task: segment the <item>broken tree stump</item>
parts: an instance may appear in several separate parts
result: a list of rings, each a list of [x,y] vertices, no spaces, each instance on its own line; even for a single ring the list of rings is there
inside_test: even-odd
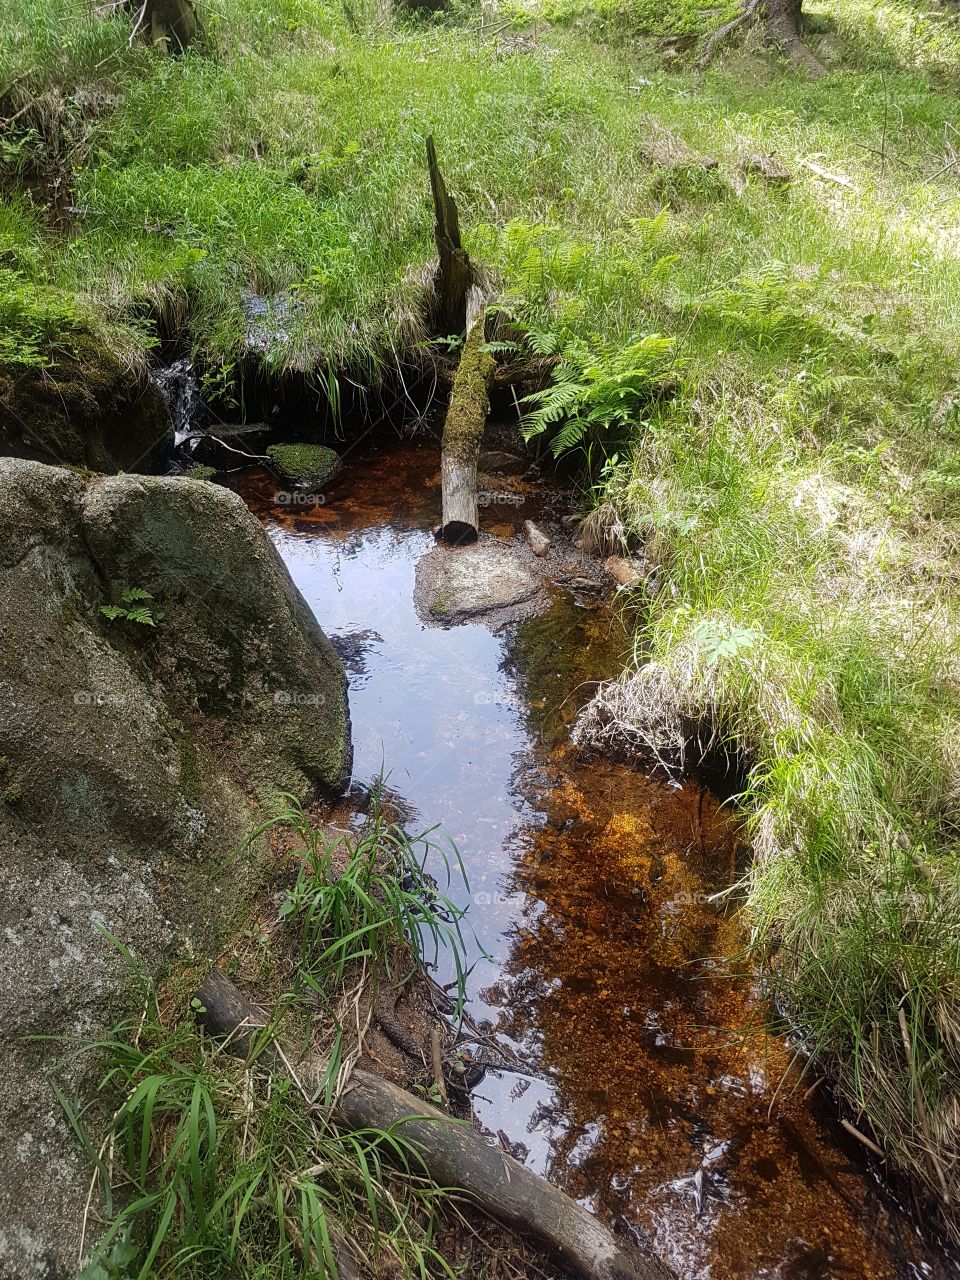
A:
[[[182,52],[198,37],[200,26],[193,0],[130,0],[128,6],[134,13],[134,32],[163,52]]]
[[[771,153],[755,153],[744,159],[739,166],[740,173],[746,177],[756,177],[771,186],[781,186],[789,184],[793,179],[794,173]]]
[[[434,327],[443,336],[463,333],[467,326],[467,296],[474,283],[474,274],[469,256],[462,245],[456,204],[448,191],[438,163],[433,135],[426,138],[426,150],[435,215],[434,235],[438,253],[438,262],[434,285],[435,301]]]
[[[442,516],[437,538],[451,545],[465,545],[476,541],[479,534],[479,506],[477,498],[477,475],[480,446],[489,408],[489,387],[494,368],[494,359],[486,349],[485,328],[485,308],[480,290],[473,285],[468,302],[467,332],[455,377],[443,431],[441,460]]]
[[[648,115],[643,118],[639,147],[640,153],[647,162],[667,175],[680,176],[695,172],[710,172],[718,169],[719,163],[716,158],[696,151],[675,133],[664,125],[654,116]]]
[[[439,1186],[462,1189],[482,1210],[526,1236],[534,1236],[566,1270],[586,1280],[670,1280],[671,1272],[653,1255],[615,1237],[607,1227],[569,1197],[487,1141],[483,1135],[400,1088],[355,1067],[342,1095],[332,1108],[334,1120],[352,1129],[399,1129],[408,1143],[415,1145],[427,1175]],[[245,999],[232,982],[213,969],[197,990],[198,1016],[209,1035],[228,1040],[230,1050],[246,1056],[251,1042],[247,1029],[263,1028],[268,1018]],[[297,1076],[309,1094],[312,1081],[321,1079],[324,1063],[303,1064],[295,1052],[278,1049],[260,1054],[260,1066],[279,1071],[288,1063],[297,1062]]]

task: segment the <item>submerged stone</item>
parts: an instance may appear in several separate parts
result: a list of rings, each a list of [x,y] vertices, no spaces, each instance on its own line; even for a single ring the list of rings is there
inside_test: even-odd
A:
[[[278,444],[268,447],[267,454],[271,463],[282,479],[295,486],[316,491],[334,480],[342,471],[343,465],[339,456],[334,450],[322,445],[310,444]]]

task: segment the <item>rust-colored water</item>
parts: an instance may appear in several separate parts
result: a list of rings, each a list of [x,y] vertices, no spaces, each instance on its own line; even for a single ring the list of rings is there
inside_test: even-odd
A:
[[[844,1135],[827,1103],[791,1063],[790,1049],[766,1027],[766,1007],[749,974],[738,971],[741,925],[713,896],[733,882],[740,845],[736,821],[695,783],[676,789],[612,762],[580,759],[568,746],[568,727],[595,680],[618,671],[628,642],[612,610],[583,607],[561,591],[548,613],[494,636],[482,625],[424,628],[413,606],[414,565],[430,549],[438,505],[438,450],[432,441],[425,446],[398,443],[351,454],[347,474],[319,506],[291,505],[265,472],[250,472],[235,483],[267,528],[298,585],[329,635],[353,638],[349,658],[357,778],[370,780],[384,765],[413,825],[439,822],[456,842],[469,875],[469,919],[477,938],[469,984],[474,1017],[492,1022],[547,1078],[487,1074],[474,1095],[478,1118],[527,1162],[601,1213],[647,1233],[680,1275],[728,1280],[767,1277],[939,1277],[960,1272],[877,1192],[858,1145]],[[544,499],[516,481],[484,511],[485,528],[509,540]]]

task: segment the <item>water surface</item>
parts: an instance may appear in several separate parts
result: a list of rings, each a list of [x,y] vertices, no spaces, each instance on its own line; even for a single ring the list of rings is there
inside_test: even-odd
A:
[[[960,1273],[935,1245],[924,1242],[889,1197],[878,1194],[859,1145],[844,1135],[820,1090],[792,1064],[791,1050],[767,1025],[768,1012],[750,973],[740,971],[741,926],[714,896],[735,881],[744,853],[735,817],[695,782],[675,788],[614,762],[582,759],[569,746],[569,726],[597,680],[619,671],[629,644],[615,610],[559,589],[548,613],[494,635],[479,623],[447,629],[424,626],[413,605],[415,564],[430,548],[439,505],[439,449],[432,442],[382,444],[351,455],[346,475],[321,503],[294,502],[266,472],[249,472],[234,483],[257,513],[325,631],[348,643],[356,777],[368,781],[385,768],[411,827],[440,823],[459,848],[469,879],[469,893],[454,881],[451,896],[467,904],[473,932],[469,992],[474,1018],[488,1020],[543,1076],[488,1075],[474,1093],[481,1122],[520,1158],[595,1210],[653,1238],[659,1253],[684,1276],[736,1280],[766,1277],[937,1277]],[[506,541],[551,498],[514,481],[488,491],[483,526]]]

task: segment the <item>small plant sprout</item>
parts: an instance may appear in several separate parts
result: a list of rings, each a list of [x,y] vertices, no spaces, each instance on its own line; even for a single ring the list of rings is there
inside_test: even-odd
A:
[[[153,597],[151,593],[142,588],[126,588],[121,592],[121,604],[101,605],[98,611],[111,622],[123,620],[146,626],[155,627],[163,620],[164,613],[152,606]]]

